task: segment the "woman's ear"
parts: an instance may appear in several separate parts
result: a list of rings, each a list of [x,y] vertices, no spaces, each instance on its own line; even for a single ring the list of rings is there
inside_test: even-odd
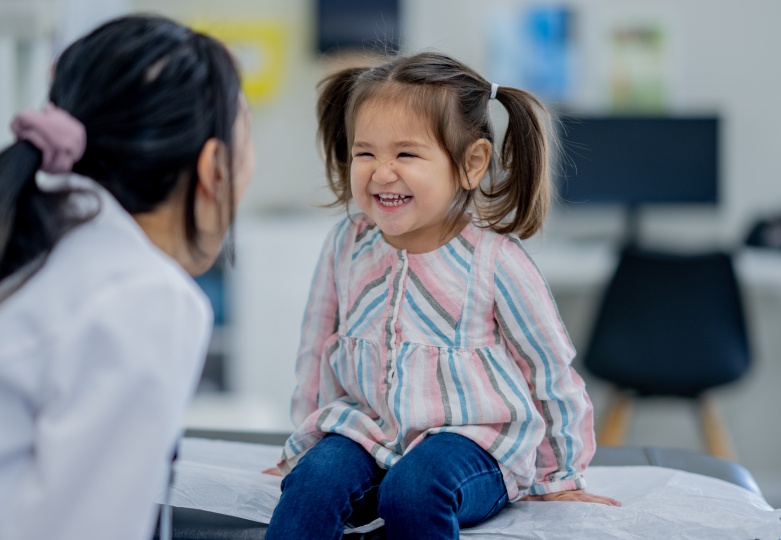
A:
[[[196,190],[216,201],[222,200],[228,178],[228,170],[224,148],[224,144],[216,138],[210,138],[204,145],[199,155],[197,163],[197,172],[198,182]]]
[[[492,152],[492,147],[489,141],[485,138],[481,138],[471,144],[466,153],[465,159],[466,169],[466,175],[462,177],[461,182],[463,188],[469,190],[476,189],[487,171],[490,163]]]

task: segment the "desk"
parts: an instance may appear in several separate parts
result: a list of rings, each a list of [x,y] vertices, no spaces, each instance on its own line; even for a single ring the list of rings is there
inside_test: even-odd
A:
[[[619,247],[614,242],[589,242],[577,243],[548,241],[538,248],[527,245],[527,249],[553,290],[567,291],[587,289],[606,286],[614,273],[619,262]],[[781,298],[781,251],[755,248],[744,248],[735,255],[733,263],[737,278],[743,288],[763,288]]]

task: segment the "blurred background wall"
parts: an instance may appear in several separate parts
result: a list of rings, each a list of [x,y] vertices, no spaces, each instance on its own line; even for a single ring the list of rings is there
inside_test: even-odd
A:
[[[408,53],[432,48],[454,55],[500,85],[521,85],[540,94],[554,111],[569,117],[622,114],[719,117],[718,204],[656,204],[638,209],[641,244],[680,253],[723,249],[743,253],[743,241],[756,220],[781,214],[781,185],[776,157],[781,149],[781,70],[776,68],[775,53],[781,49],[781,3],[756,0],[713,2],[706,0],[572,0],[566,3],[544,3],[515,0],[398,0],[398,11],[367,21],[371,33],[365,48],[322,54],[318,49],[318,2],[312,0],[47,0],[0,0],[0,145],[12,140],[6,127],[15,111],[44,104],[50,64],[65,45],[102,21],[119,14],[140,11],[170,16],[226,39],[244,68],[253,104],[253,137],[257,152],[257,172],[238,215],[238,257],[235,269],[216,269],[200,281],[214,301],[218,322],[201,390],[188,419],[190,426],[243,429],[290,430],[288,412],[300,320],[321,242],[340,212],[316,207],[330,200],[315,142],[315,86],[322,77],[339,66],[376,61],[369,50],[376,42],[395,43]],[[779,424],[781,365],[781,272],[778,253],[767,249],[740,267],[754,363],[747,377],[716,392],[739,460],[753,472],[771,503],[781,507],[781,430]],[[625,209],[616,205],[564,204],[555,206],[543,235],[527,242],[550,283],[576,347],[585,351],[598,302],[615,266],[625,224]],[[660,397],[638,406],[627,443],[700,448],[695,410],[673,399]],[[585,373],[598,422],[604,420],[608,386]],[[504,110],[492,104],[498,130],[502,131]]]

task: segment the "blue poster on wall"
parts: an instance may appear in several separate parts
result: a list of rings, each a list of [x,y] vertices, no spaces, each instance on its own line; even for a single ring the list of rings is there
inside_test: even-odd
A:
[[[573,11],[565,6],[534,6],[521,12],[507,13],[496,13],[490,20],[488,31],[489,50],[488,67],[491,79],[504,86],[513,86],[527,90],[548,103],[566,103],[571,97],[574,74],[574,35],[575,19]]]

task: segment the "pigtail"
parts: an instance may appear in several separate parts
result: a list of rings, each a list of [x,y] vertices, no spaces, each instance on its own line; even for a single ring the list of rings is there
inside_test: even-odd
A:
[[[318,84],[319,94],[317,109],[319,125],[318,130],[318,141],[323,147],[326,170],[326,177],[330,188],[336,196],[336,201],[327,206],[348,205],[352,196],[350,186],[350,151],[348,143],[345,113],[356,79],[369,68],[347,68],[325,78]]]
[[[508,125],[499,156],[499,163],[502,173],[493,176],[488,188],[480,190],[487,203],[486,208],[482,209],[481,216],[487,226],[501,234],[516,233],[523,239],[530,237],[541,229],[550,207],[551,188],[550,183],[549,150],[545,120],[549,117],[543,105],[530,93],[510,87],[499,87],[496,98],[508,112]]]

